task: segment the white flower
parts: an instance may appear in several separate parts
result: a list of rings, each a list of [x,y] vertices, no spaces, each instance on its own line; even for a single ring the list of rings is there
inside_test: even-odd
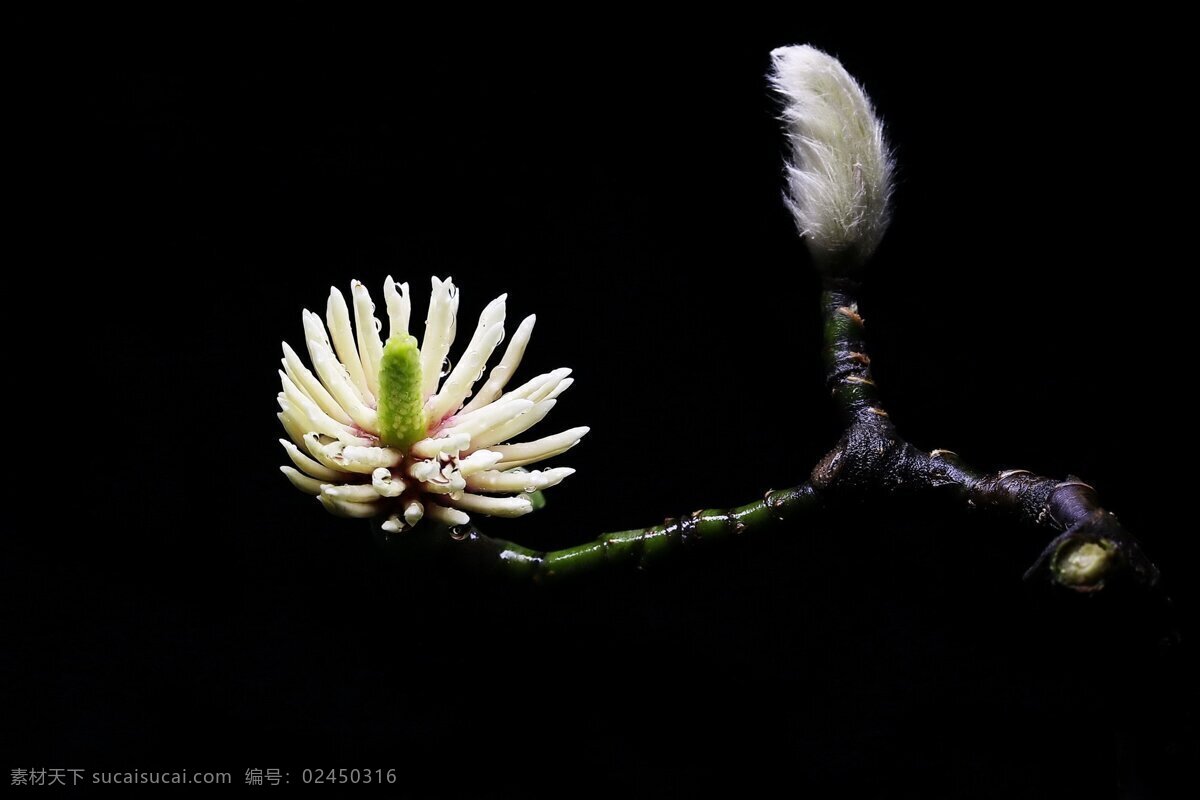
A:
[[[818,265],[833,270],[858,267],[873,253],[890,223],[893,161],[883,133],[883,127],[861,87],[837,59],[809,46],[790,46],[772,50],[773,71],[770,78],[773,87],[784,99],[783,117],[793,160],[787,165],[788,189],[784,198]]]
[[[407,284],[396,285],[390,276],[383,285],[390,331],[385,345],[380,338],[381,326],[368,290],[356,280],[352,285],[354,328],[346,300],[336,288],[331,289],[327,310],[328,334],[318,315],[305,310],[302,315],[307,346],[315,375],[285,341],[279,417],[292,441],[280,440],[294,465],[280,468],[296,487],[317,497],[330,512],[340,516],[362,518],[387,515],[383,529],[399,533],[426,518],[449,525],[467,524],[470,513],[514,517],[534,510],[529,494],[555,485],[575,471],[566,467],[528,471],[524,467],[561,454],[575,445],[589,429],[582,426],[532,441],[509,443],[544,418],[573,381],[569,369],[553,370],[504,393],[525,352],[536,317],[524,319],[481,388],[472,396],[472,387],[484,374],[488,359],[504,337],[505,294],[488,304],[466,349],[451,371],[447,356],[455,337],[458,291],[451,281],[434,278],[423,343],[408,333],[411,306]]]

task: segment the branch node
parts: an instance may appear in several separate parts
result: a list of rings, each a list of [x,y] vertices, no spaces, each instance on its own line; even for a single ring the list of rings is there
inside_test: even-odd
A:
[[[850,306],[842,306],[837,309],[837,313],[845,316],[857,324],[865,327],[865,322],[863,318],[857,311],[857,303],[855,303]]]
[[[1014,475],[1023,474],[1033,475],[1031,471],[1024,469],[1012,469],[1000,472],[998,478],[1001,480],[1008,478]]]

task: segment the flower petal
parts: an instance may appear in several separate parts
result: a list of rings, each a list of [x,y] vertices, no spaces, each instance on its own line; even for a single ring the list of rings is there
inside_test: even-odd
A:
[[[470,436],[473,445],[475,437],[529,411],[535,404],[529,400],[517,398],[510,400],[500,400],[466,416],[452,419],[453,424],[439,432],[439,436],[453,436],[463,434]]]
[[[398,452],[389,448],[378,447],[348,446],[338,441],[325,442],[316,434],[308,434],[305,438],[305,443],[311,455],[320,463],[332,469],[370,475],[379,467],[397,467],[403,460],[403,456]]]
[[[333,459],[332,452],[341,453],[338,449],[326,449],[340,447],[340,443],[328,437],[322,437],[319,433],[312,432],[303,435],[303,442],[310,455],[320,464],[331,470],[342,473],[349,472],[344,466]]]
[[[378,434],[378,425],[376,411],[366,405],[360,391],[352,382],[345,367],[335,356],[322,323],[317,315],[305,309],[303,316],[307,345],[314,369],[328,391],[359,428],[371,434]]]
[[[307,433],[294,417],[294,416],[286,412],[280,412],[277,415],[290,438],[297,444],[303,445]],[[280,398],[286,400],[281,393]]]
[[[336,421],[330,417],[310,398],[301,391],[290,379],[282,369],[279,373],[283,387],[283,396],[293,409],[295,414],[302,425],[307,422],[306,431],[316,431],[349,444],[371,444],[371,441],[357,435],[353,429]]]
[[[525,412],[485,431],[471,439],[472,446],[486,448],[493,444],[507,441],[531,428],[543,419],[556,404],[557,400],[546,400],[534,404]]]
[[[404,521],[411,527],[415,527],[424,515],[425,508],[424,504],[417,500],[412,500],[405,505],[404,512]]]
[[[501,471],[491,470],[474,473],[466,478],[467,487],[473,490],[487,492],[531,492],[553,487],[576,471],[571,468],[562,467],[539,471],[526,472],[517,470]]]
[[[460,510],[446,507],[435,503],[428,503],[425,509],[425,517],[437,522],[452,526],[467,525],[470,521],[469,515]]]
[[[458,410],[465,398],[469,395],[471,386],[477,381],[491,355],[503,337],[506,295],[502,295],[487,305],[481,314],[477,328],[459,361],[436,394],[425,405],[425,416],[432,428],[446,415]]]
[[[409,467],[408,474],[421,483],[418,490],[433,494],[448,495],[457,493],[466,488],[465,480],[459,471],[451,464],[444,464],[437,460],[430,459],[416,462]]]
[[[427,399],[436,392],[441,375],[444,362],[454,338],[455,318],[457,307],[457,291],[451,279],[442,281],[435,277],[432,280],[432,290],[424,337],[420,345],[422,376],[422,398]]]
[[[411,304],[409,296],[409,287],[407,283],[399,284],[399,292],[393,279],[390,275],[385,279],[384,288],[384,294],[389,320],[389,338],[399,335],[406,335],[408,331],[411,312]]]
[[[571,370],[567,369],[560,369],[551,373],[548,381],[529,394],[528,398],[536,403],[548,399],[556,397],[564,391],[575,381],[567,376]]]
[[[356,473],[371,474],[380,467],[397,467],[403,462],[403,455],[397,451],[390,448],[380,447],[345,446],[339,455],[334,457],[335,462],[342,464],[345,469]]]
[[[541,399],[547,400],[556,398],[574,383],[575,378],[565,378],[558,383],[557,386],[545,394]]]
[[[304,364],[292,348],[284,341],[283,347],[284,356],[283,363],[288,376],[327,414],[340,423],[348,425],[353,424],[352,420],[342,407],[332,396],[320,381]]]
[[[500,517],[520,517],[533,511],[532,502],[526,497],[519,496],[507,497],[493,497],[468,493],[464,493],[456,497],[449,498],[445,502],[455,508],[466,511]]]
[[[489,404],[498,397],[520,364],[536,321],[536,315],[530,315],[522,321],[515,332],[500,362],[493,367],[486,382],[467,405],[462,409],[462,413],[470,412]]]
[[[356,279],[352,284],[352,293],[355,314],[354,323],[359,355],[368,389],[373,396],[379,397],[379,382],[378,371],[382,356],[382,343],[379,336],[380,322],[374,315],[374,304],[366,287]]]
[[[362,503],[350,502],[332,497],[327,494],[322,494],[317,498],[325,507],[328,511],[336,516],[351,518],[368,518],[376,516],[380,513],[383,507],[380,503]]]
[[[465,433],[453,433],[446,435],[442,435],[436,438],[428,438],[414,444],[410,451],[415,456],[425,459],[432,459],[444,454],[451,455],[456,455],[470,446],[471,442],[470,436]]]
[[[371,484],[324,484],[321,488],[322,494],[337,499],[355,503],[374,503],[379,501],[381,497]]]
[[[407,487],[403,480],[396,477],[390,469],[381,467],[372,472],[372,487],[379,496],[388,497],[399,497]]]
[[[374,396],[368,386],[351,325],[349,310],[343,295],[336,287],[332,287],[327,305],[327,321],[331,337],[339,359],[346,369],[352,382],[359,392],[365,404],[369,406],[374,405]]]
[[[504,470],[543,460],[560,454],[575,446],[591,428],[585,427],[578,427],[531,442],[496,446],[488,449],[501,453],[504,459],[497,465],[497,469]]]
[[[518,398],[534,400],[540,399],[547,395],[563,381],[572,371],[568,368],[560,368],[537,376],[519,387],[504,394],[497,402]]]
[[[291,436],[299,433],[301,443],[307,434],[314,431],[314,427],[309,419],[289,401],[282,391],[277,397],[277,402],[281,410],[280,418]]]
[[[308,475],[323,482],[339,482],[348,479],[347,473],[324,466],[304,454],[293,444],[281,438],[279,442],[283,445],[294,465]]]
[[[478,450],[459,460],[458,465],[459,473],[465,477],[490,468],[499,463],[503,458],[502,454],[487,450]]]
[[[283,473],[296,488],[308,494],[316,496],[320,494],[322,485],[320,481],[303,474],[292,467],[286,466],[281,466],[280,469]]]

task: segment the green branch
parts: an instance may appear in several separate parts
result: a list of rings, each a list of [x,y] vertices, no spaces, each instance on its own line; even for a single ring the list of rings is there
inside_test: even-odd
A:
[[[887,414],[871,373],[863,320],[851,285],[844,281],[828,286],[822,297],[828,387],[847,427],[840,441],[812,470],[810,481],[792,489],[768,492],[763,499],[729,510],[703,510],[647,528],[603,534],[589,542],[561,550],[541,551],[487,536],[473,525],[434,531],[424,542],[482,571],[535,582],[553,582],[612,567],[644,568],[692,546],[713,544],[776,529],[825,504],[885,502],[889,495],[920,493],[928,495],[931,502],[953,502],[980,512],[1002,514],[1024,525],[1049,531],[1053,538],[1026,575],[1079,591],[1095,591],[1120,581],[1148,588],[1157,585],[1158,570],[1114,516],[1099,506],[1093,488],[1072,477],[1059,481],[1016,469],[991,474],[970,468],[949,450],[920,451],[901,437]]]
[[[769,492],[760,500],[729,510],[705,509],[651,527],[604,534],[584,544],[564,549],[545,551],[534,550],[508,541],[487,536],[472,525],[437,531],[424,542],[477,569],[517,579],[550,582],[568,579],[609,567],[644,568],[697,545],[708,545],[778,528],[820,505],[819,496],[812,486],[806,484],[795,488]],[[415,532],[402,536],[419,536]]]
[[[848,281],[825,290],[822,300],[825,328],[825,357],[829,387],[848,427],[841,440],[821,461],[812,473],[812,484],[831,497],[848,494],[865,495],[926,492],[940,500],[950,497],[969,509],[1005,515],[1027,526],[1047,530],[1055,535],[1026,574],[1027,580],[1040,578],[1079,591],[1096,591],[1115,582],[1129,582],[1148,589],[1157,586],[1159,570],[1144,554],[1138,541],[1122,527],[1115,516],[1100,506],[1094,489],[1071,475],[1060,481],[1019,469],[987,474],[965,465],[955,453],[947,450],[921,451],[901,437],[883,407],[876,384],[871,377],[865,339],[865,324]]]

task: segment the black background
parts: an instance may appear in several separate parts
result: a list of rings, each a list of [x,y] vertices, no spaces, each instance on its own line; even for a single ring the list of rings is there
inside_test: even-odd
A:
[[[816,280],[780,201],[782,145],[763,77],[771,47],[805,40],[838,54],[868,89],[887,123],[900,163],[895,220],[862,297],[876,372],[894,420],[917,445],[953,449],[975,464],[1081,476],[1093,484],[1162,565],[1185,635],[1196,598],[1190,473],[1167,460],[1194,452],[1184,335],[1189,299],[1170,288],[1192,257],[1175,197],[1190,165],[1172,70],[1153,37],[1113,19],[1094,32],[965,26],[958,36],[894,35],[795,23],[660,36],[446,44],[409,32],[395,48],[346,61],[319,50],[247,67],[210,55],[185,67],[80,65],[81,102],[66,109],[70,167],[58,190],[65,237],[89,275],[69,290],[81,305],[68,322],[87,342],[71,359],[56,486],[35,499],[49,524],[11,525],[4,583],[12,591],[5,766],[225,770],[328,768],[397,768],[403,789],[426,795],[694,791],[723,782],[885,796],[1033,797],[1087,789],[1103,796],[1166,796],[1197,757],[1193,643],[1173,641],[1161,615],[1115,601],[1042,593],[1019,580],[1045,536],[954,510],[887,504],[812,519],[781,535],[684,555],[668,566],[551,589],[504,585],[382,554],[365,524],[333,519],[283,480],[274,400],[280,340],[301,344],[300,308],[322,309],[329,285],[362,278],[377,294],[386,273],[416,286],[420,319],[429,275],[452,275],[462,288],[464,330],[489,299],[507,290],[511,318],[540,317],[522,374],[570,365],[577,379],[546,426],[591,425],[592,433],[562,462],[579,469],[534,517],[484,528],[535,547],[561,546],[701,508],[736,505],[800,481],[839,432],[821,380]]]

